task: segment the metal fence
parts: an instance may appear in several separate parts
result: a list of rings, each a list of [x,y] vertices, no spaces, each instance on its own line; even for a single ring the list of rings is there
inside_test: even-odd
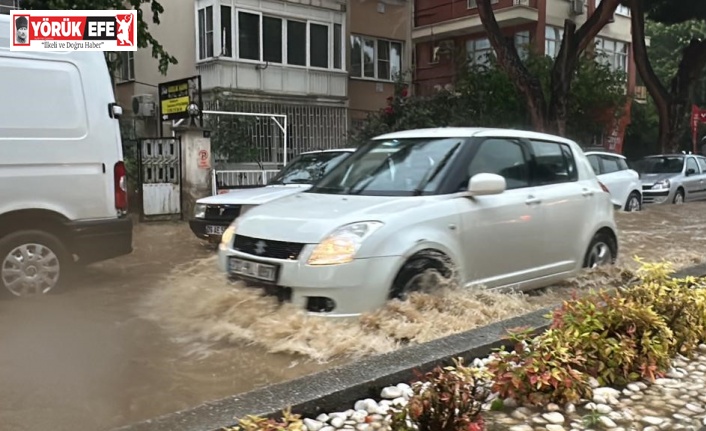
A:
[[[214,195],[227,192],[233,189],[260,187],[265,185],[280,171],[276,170],[212,170],[212,194]]]

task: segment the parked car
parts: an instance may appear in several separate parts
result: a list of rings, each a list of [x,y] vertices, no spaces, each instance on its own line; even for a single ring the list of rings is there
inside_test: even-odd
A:
[[[610,192],[613,202],[616,207],[626,211],[640,211],[642,208],[642,191],[639,175],[636,171],[630,168],[625,157],[619,154],[599,151],[587,151],[585,154],[598,178],[600,182],[606,186]]]
[[[706,199],[706,158],[699,155],[673,154],[664,154],[645,157],[633,163],[634,168],[640,175],[643,193],[643,202],[661,204],[668,203],[681,204],[687,201]]]
[[[119,121],[122,110],[116,103],[110,74],[102,52],[47,52],[43,51],[19,52],[10,50],[11,21],[9,16],[0,14],[0,94],[3,101],[0,105],[0,293],[13,297],[50,293],[63,285],[70,270],[76,264],[85,265],[131,253],[133,225],[127,213],[128,205],[126,170],[123,159]]]
[[[263,187],[243,189],[236,189],[229,192],[200,199],[196,202],[194,215],[189,224],[192,231],[198,238],[218,243],[223,232],[235,218],[256,206],[283,197],[302,192],[307,189],[323,175],[330,170],[355,151],[355,149],[342,149],[311,151],[302,153],[289,163]]]
[[[219,249],[219,267],[231,278],[245,280],[310,312],[328,316],[354,316],[382,306],[390,298],[406,298],[409,293],[423,288],[429,275],[456,279],[461,286],[481,285],[490,288],[535,289],[575,275],[581,268],[614,263],[618,250],[614,210],[608,190],[598,180],[577,143],[557,136],[515,130],[464,128],[437,128],[397,132],[376,137],[334,168],[306,192],[282,198],[251,210],[234,221],[224,234]]]

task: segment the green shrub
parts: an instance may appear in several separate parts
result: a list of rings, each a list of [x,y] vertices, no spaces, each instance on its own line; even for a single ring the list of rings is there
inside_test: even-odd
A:
[[[405,407],[393,409],[391,426],[394,431],[483,431],[485,427],[481,413],[483,404],[490,394],[488,390],[483,385],[488,376],[477,368],[463,366],[461,359],[454,361],[456,366],[443,368],[439,367],[424,375],[413,387],[413,393]]]
[[[514,344],[514,351],[507,353],[502,348],[500,354],[496,353],[488,366],[490,372],[494,377],[493,390],[499,393],[501,398],[512,398],[523,405],[545,405],[550,402],[565,403],[574,402],[591,395],[591,390],[588,381],[588,376],[578,370],[583,367],[585,361],[583,357],[570,349],[569,345],[563,337],[560,331],[550,329],[533,339],[530,330],[510,332],[509,338]]]
[[[673,333],[674,341],[669,355],[673,356],[678,353],[687,356],[692,355],[698,345],[706,340],[706,292],[704,280],[693,277],[675,278],[669,278],[674,272],[671,264],[665,262],[648,264],[641,261],[642,265],[638,273],[641,281],[635,286],[625,290],[620,294],[633,301],[652,308],[656,313],[662,317]]]

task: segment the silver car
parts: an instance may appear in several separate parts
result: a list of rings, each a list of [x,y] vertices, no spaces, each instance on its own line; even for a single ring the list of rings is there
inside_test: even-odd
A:
[[[706,199],[706,157],[689,154],[665,154],[645,157],[634,163],[633,168],[639,173],[643,192],[643,204],[651,203],[662,204],[666,203],[681,204],[687,201]]]

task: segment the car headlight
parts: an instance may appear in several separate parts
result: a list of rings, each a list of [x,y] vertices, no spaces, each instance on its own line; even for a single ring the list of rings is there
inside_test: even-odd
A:
[[[654,190],[658,190],[669,189],[670,187],[670,182],[668,179],[664,179],[655,183],[652,188]]]
[[[197,203],[194,207],[194,218],[201,218],[201,219],[205,218],[206,209],[207,205],[203,204],[199,204]]]
[[[352,261],[362,244],[364,240],[384,224],[378,221],[367,221],[353,223],[339,227],[325,238],[324,240],[315,247],[306,264],[313,265],[331,265],[347,263]]]
[[[222,250],[227,250],[232,242],[236,232],[238,219],[236,218],[230,225],[228,228],[226,228],[221,237],[221,241],[219,247]]]

